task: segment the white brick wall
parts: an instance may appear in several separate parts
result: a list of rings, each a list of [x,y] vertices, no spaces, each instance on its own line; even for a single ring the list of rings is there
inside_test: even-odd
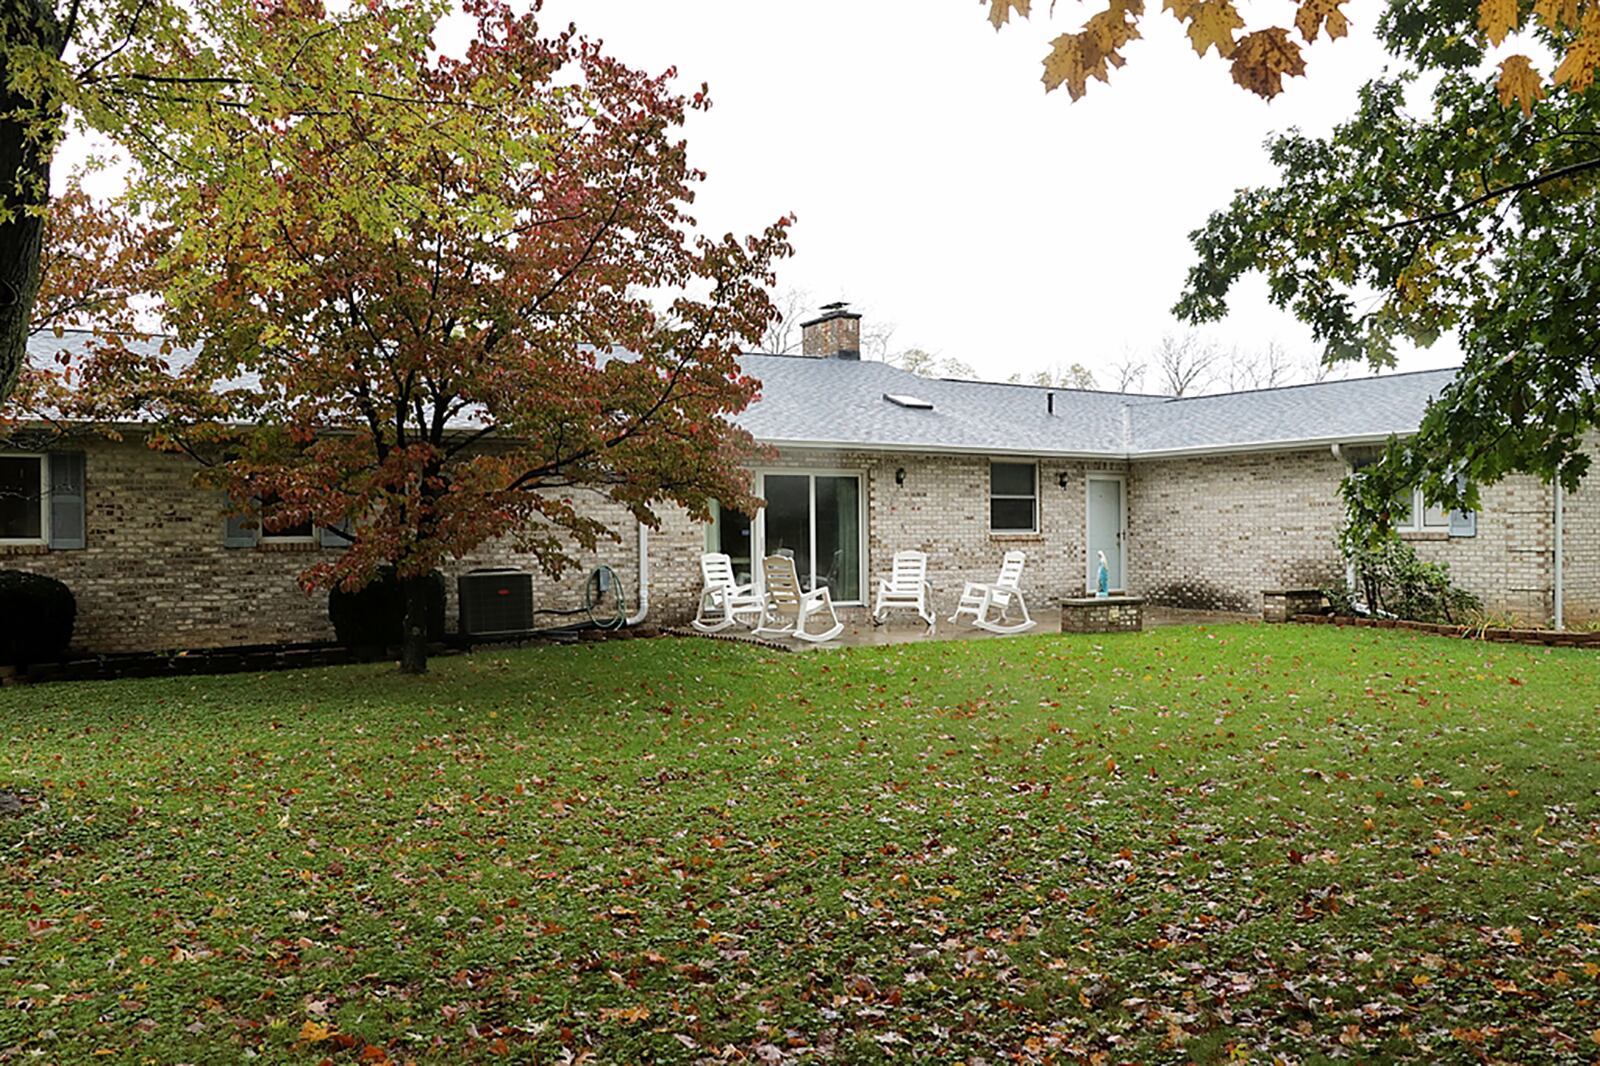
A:
[[[1590,455],[1593,464],[1585,484],[1578,492],[1566,494],[1563,504],[1564,518],[1564,564],[1565,612],[1568,625],[1575,625],[1600,619],[1600,456],[1591,446]]]
[[[1343,580],[1343,566],[1334,540],[1344,512],[1338,490],[1345,464],[1325,449],[1135,462],[1130,483],[1131,588],[1160,604],[1259,612],[1262,589],[1318,587]],[[1485,490],[1475,538],[1456,538],[1435,534],[1408,535],[1420,558],[1448,564],[1456,583],[1482,597],[1486,607],[1543,624],[1549,620],[1551,581],[1550,497],[1548,488],[1532,477],[1515,476]],[[1600,547],[1600,525],[1583,540]]]
[[[868,509],[867,595],[897,549],[927,550],[938,612],[949,615],[964,580],[992,580],[1003,552],[1015,546],[1029,553],[1024,585],[1036,614],[1084,592],[1085,475],[1099,469],[1126,475],[1128,516],[1127,588],[1158,603],[1258,611],[1263,588],[1325,584],[1343,577],[1333,537],[1343,514],[1337,490],[1343,467],[1326,449],[1125,463],[1041,460],[1039,483],[1040,531],[1026,535],[989,533],[988,458],[809,449],[784,451],[763,468],[860,470]],[[324,595],[302,593],[295,578],[313,560],[307,552],[221,547],[221,498],[195,488],[189,461],[148,451],[138,442],[87,441],[88,549],[54,552],[0,549],[0,566],[52,573],[74,588],[80,612],[76,644],[94,650],[151,650],[330,638]],[[1485,491],[1476,537],[1417,541],[1419,555],[1449,563],[1457,581],[1481,595],[1490,607],[1543,623],[1550,617],[1551,547],[1550,490],[1532,478],[1512,478]],[[478,565],[534,568],[536,608],[578,607],[588,571],[599,562],[615,568],[632,610],[637,607],[637,527],[628,512],[596,497],[594,505],[617,532],[559,579],[546,578],[506,544],[486,545],[447,570],[450,626],[455,627],[455,574]],[[680,510],[670,509],[650,541],[652,623],[681,622],[694,614],[705,533]],[[1569,620],[1600,616],[1600,488],[1568,497],[1567,566]],[[540,615],[539,624],[558,624],[560,616]],[[895,484],[895,470],[904,467],[905,483]]]

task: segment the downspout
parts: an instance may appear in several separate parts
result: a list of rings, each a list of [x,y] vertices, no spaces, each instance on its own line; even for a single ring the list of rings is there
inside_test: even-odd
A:
[[[649,608],[649,528],[644,522],[638,522],[638,554],[639,558],[638,577],[638,610],[624,621],[624,626],[636,626],[645,620]]]
[[[1554,538],[1554,612],[1553,625],[1556,632],[1565,630],[1564,613],[1564,517],[1563,513],[1564,505],[1562,485],[1558,477],[1554,482]]]
[[[1357,591],[1355,566],[1353,561],[1346,561],[1345,573],[1346,587],[1353,599]],[[1341,443],[1335,442],[1330,445],[1330,450],[1334,458],[1343,464],[1347,474],[1350,474],[1350,467],[1343,454]]]

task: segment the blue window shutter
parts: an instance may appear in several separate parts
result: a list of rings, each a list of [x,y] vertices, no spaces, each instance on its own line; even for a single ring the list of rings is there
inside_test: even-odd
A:
[[[60,550],[76,550],[86,548],[85,454],[81,452],[51,452],[48,457],[49,472],[50,548]]]
[[[253,548],[258,542],[259,530],[254,516],[229,514],[225,519],[223,533],[223,547],[228,548]]]
[[[346,519],[331,527],[320,527],[319,532],[320,547],[334,549],[348,549],[353,543],[353,527],[350,520]]]
[[[1476,533],[1476,516],[1475,512],[1463,510],[1452,510],[1449,515],[1450,525],[1449,532],[1452,537],[1473,537]],[[1457,474],[1456,481],[1458,490],[1464,491],[1466,479],[1464,474]]]

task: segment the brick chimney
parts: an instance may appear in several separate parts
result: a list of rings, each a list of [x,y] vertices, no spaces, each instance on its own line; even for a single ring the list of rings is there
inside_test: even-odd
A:
[[[820,316],[802,323],[802,354],[808,357],[850,359],[860,359],[860,314],[850,312],[844,302],[822,305]]]

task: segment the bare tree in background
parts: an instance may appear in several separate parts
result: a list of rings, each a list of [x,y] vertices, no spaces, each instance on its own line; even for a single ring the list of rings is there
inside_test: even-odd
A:
[[[1163,336],[1155,351],[1153,360],[1161,392],[1176,397],[1195,394],[1203,391],[1210,382],[1213,369],[1220,355],[1216,346],[1191,332],[1179,337],[1169,334]]]
[[[863,315],[864,328],[861,333],[860,340],[862,358],[886,362],[897,365],[897,360],[903,358],[906,352],[895,352],[893,346],[893,337],[896,329],[895,324],[874,319],[870,316]]]
[[[1321,383],[1325,381],[1348,380],[1352,375],[1352,370],[1363,369],[1357,363],[1341,362],[1332,366],[1320,356],[1314,354],[1305,357],[1300,363],[1301,378],[1312,383]]]
[[[780,316],[768,324],[762,336],[761,351],[772,354],[797,354],[801,351],[802,335],[800,324],[815,306],[808,290],[790,287],[773,294],[772,301]]]
[[[1234,346],[1228,354],[1225,374],[1227,387],[1231,391],[1266,389],[1275,388],[1295,383],[1300,377],[1299,368],[1279,342],[1274,339],[1259,351],[1245,352]]]
[[[972,380],[977,378],[977,373],[971,365],[961,360],[916,348],[910,348],[887,357],[883,361],[919,376],[934,378],[955,378]]]
[[[1142,386],[1147,367],[1146,361],[1139,358],[1130,351],[1125,350],[1124,355],[1109,367],[1111,390],[1121,393],[1130,393],[1138,391]]]
[[[1011,375],[1008,381],[1014,384],[1026,383],[1038,386],[1071,389],[1091,390],[1097,388],[1094,373],[1080,363],[1075,362],[1069,365],[1059,364],[1027,376],[1017,373]]]

